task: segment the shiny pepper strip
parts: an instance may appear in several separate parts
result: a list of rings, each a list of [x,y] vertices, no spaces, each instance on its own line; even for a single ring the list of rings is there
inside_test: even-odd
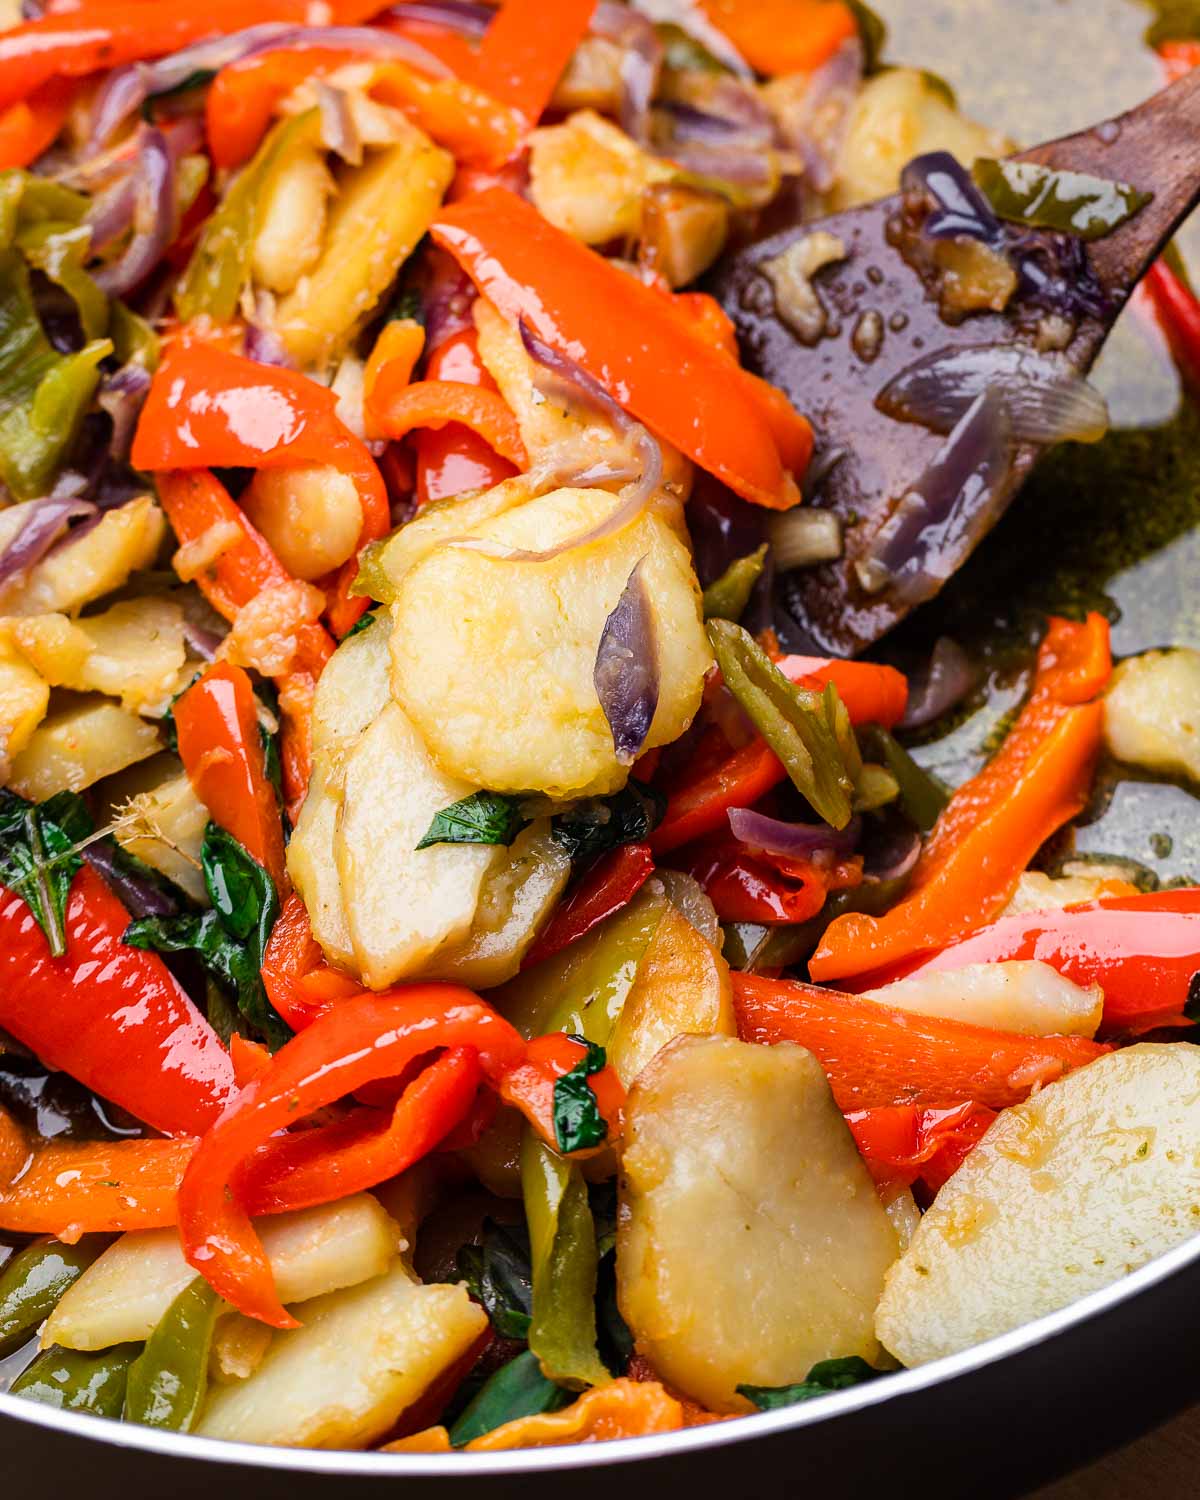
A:
[[[178,1201],[181,1237],[188,1260],[224,1298],[244,1313],[278,1328],[297,1326],[278,1300],[268,1259],[233,1186],[239,1168],[270,1136],[368,1083],[400,1075],[413,1061],[438,1048],[473,1047],[486,1077],[497,1080],[522,1060],[526,1045],[514,1028],[470,991],[454,985],[428,984],[347,999],[279,1050],[268,1067],[233,1102],[204,1137],[185,1174]]]
[[[200,1411],[207,1388],[209,1355],[220,1302],[210,1286],[199,1276],[176,1296],[128,1371],[124,1411],[124,1420],[173,1431],[190,1431]]]

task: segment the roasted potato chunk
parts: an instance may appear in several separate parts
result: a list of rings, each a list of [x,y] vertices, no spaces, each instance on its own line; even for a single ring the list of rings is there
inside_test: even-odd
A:
[[[7,642],[0,641],[0,766],[6,767],[10,759],[24,749],[47,710],[49,699],[49,686],[24,656]]]
[[[1181,648],[1164,651],[1152,651],[1120,663],[1105,697],[1105,732],[1108,749],[1119,760],[1159,772],[1183,774],[1200,783],[1200,651]]]
[[[0,593],[0,610],[11,615],[74,614],[85,605],[123,586],[133,572],[152,564],[165,537],[165,518],[151,496],[141,496],[105,513],[95,525],[76,539],[69,537],[35,565],[24,580],[14,579]]]
[[[119,602],[104,612],[72,621],[60,614],[26,617],[13,623],[14,640],[51,685],[79,691],[96,691],[121,700],[122,706],[136,712],[169,696],[186,661],[182,607],[166,598],[147,597]]]
[[[9,786],[20,795],[38,803],[62,791],[81,791],[98,781],[158,752],[162,742],[156,727],[115,704],[87,698],[50,713],[33,732],[22,751],[13,759]]]
[[[590,110],[579,110],[562,123],[536,130],[531,137],[530,193],[539,212],[555,226],[588,244],[599,245],[611,240],[637,236],[641,229],[642,195],[652,184],[670,181],[677,173],[670,164],[649,154],[616,125]]]
[[[558,797],[615,791],[626,781],[593,681],[596,654],[606,618],[615,607],[633,568],[641,560],[656,619],[661,689],[646,747],[671,742],[686,728],[697,710],[711,654],[701,622],[700,597],[689,554],[670,524],[652,507],[616,533],[538,564],[506,560],[446,545],[428,555],[403,576],[394,606],[392,691],[446,774],[496,791],[539,791]],[[514,548],[543,549],[590,530],[620,502],[615,496],[599,490],[562,489],[475,527],[471,535]]]
[[[717,1412],[751,1410],[737,1385],[779,1386],[803,1380],[814,1362],[854,1353],[874,1362],[880,1353],[872,1322],[886,1271],[897,1255],[897,1237],[816,1059],[796,1045],[757,1046],[725,1037],[680,1037],[644,1068],[629,1096],[625,1120],[617,1258],[619,1305],[639,1348],[668,1384]]]
[[[328,202],[337,190],[322,153],[315,146],[298,150],[268,177],[258,208],[258,226],[250,259],[255,282],[279,294],[291,292],[320,259]]]
[[[182,772],[164,780],[158,785],[136,794],[119,809],[114,820],[114,836],[122,848],[171,880],[196,901],[205,904],[208,899],[201,866],[201,846],[210,815],[207,808],[196,795],[186,774]]]
[[[1195,1234],[1200,1224],[1200,1052],[1188,1045],[1143,1043],[1104,1056],[1001,1113],[983,1139],[939,1193],[889,1277],[875,1324],[882,1343],[906,1366],[924,1364],[1025,1324],[1107,1285]]]

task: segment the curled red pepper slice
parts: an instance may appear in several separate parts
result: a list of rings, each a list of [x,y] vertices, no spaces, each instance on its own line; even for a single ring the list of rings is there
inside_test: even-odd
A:
[[[524,1061],[505,1076],[500,1089],[500,1097],[520,1110],[552,1149],[561,1150],[555,1126],[555,1089],[557,1081],[575,1068],[586,1050],[579,1041],[560,1031],[533,1039],[528,1045]],[[596,1107],[608,1126],[607,1136],[600,1146],[571,1153],[573,1159],[585,1158],[607,1148],[621,1132],[626,1091],[612,1066],[607,1065],[588,1077],[587,1082],[596,1100]]]

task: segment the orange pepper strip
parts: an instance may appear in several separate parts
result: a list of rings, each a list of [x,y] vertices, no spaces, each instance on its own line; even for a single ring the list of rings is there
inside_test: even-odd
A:
[[[564,1033],[554,1032],[534,1039],[529,1043],[524,1061],[505,1075],[500,1088],[500,1098],[520,1110],[552,1149],[559,1150],[554,1121],[554,1099],[556,1081],[578,1065],[584,1053],[579,1043]],[[571,1153],[572,1159],[583,1159],[607,1148],[621,1133],[625,1091],[611,1064],[589,1076],[587,1081],[595,1097],[598,1110],[608,1124],[608,1133],[602,1145]]]
[[[417,42],[442,61],[456,76],[466,79],[473,75],[478,50],[469,39],[433,22],[413,19],[404,14],[405,6],[395,6],[378,18],[379,29],[410,38]]]
[[[380,370],[373,392],[372,413],[383,436],[396,441],[416,429],[440,429],[453,422],[465,426],[487,441],[498,455],[524,470],[528,462],[516,418],[500,393],[452,381],[428,380],[409,385],[403,378],[404,372],[389,365]]]
[[[910,894],[882,918],[850,913],[831,922],[808,968],[813,979],[825,982],[900,964],[920,953],[942,947],[996,917],[1008,901],[1020,875],[1043,842],[1084,807],[1103,731],[1103,705],[1089,701],[1102,689],[1111,672],[1108,623],[1093,613],[1082,625],[1054,618],[1040,652],[1033,693],[1000,751],[979,774],[960,787],[938,819],[917,864]]]
[[[735,972],[732,977],[739,1032],[743,1039],[757,1043],[795,1042],[813,1052],[826,1071],[838,1106],[844,1112],[901,1104],[940,1108],[971,1099],[997,1110],[1024,1100],[1034,1086],[1048,1083],[1112,1050],[1082,1037],[1030,1037],[902,1011],[876,1002],[788,980],[776,980]]]
[[[279,1131],[374,1080],[398,1077],[415,1060],[438,1048],[473,1048],[487,1077],[497,1080],[523,1060],[526,1045],[512,1026],[470,991],[454,985],[426,984],[350,998],[297,1035],[273,1056],[270,1067],[234,1099],[202,1139],[181,1184],[178,1207],[181,1237],[187,1259],[223,1297],[246,1314],[281,1329],[296,1324],[279,1302],[266,1254],[237,1193],[237,1175],[256,1150]],[[414,1120],[411,1161],[430,1150],[458,1120],[435,1109]],[[282,1189],[295,1191],[290,1177],[303,1178],[303,1168],[291,1165]],[[304,1146],[289,1140],[277,1150],[302,1151]],[[328,1178],[319,1158],[312,1165],[317,1174]],[[400,1109],[416,1085],[411,1083],[399,1102]]]
[[[209,470],[158,473],[155,483],[162,506],[181,544],[200,539],[212,526],[236,526],[242,536],[194,579],[203,594],[220,614],[232,623],[240,609],[261,591],[290,581],[290,576],[271,548]],[[297,652],[289,672],[277,678],[283,724],[281,754],[285,798],[293,823],[305,794],[311,769],[310,709],[315,682],[334,649],[334,642],[320,624],[305,624],[296,632]]]
[[[385,367],[389,370],[389,381],[395,389],[408,384],[424,350],[425,329],[413,319],[393,319],[385,324],[375,342],[364,368],[364,404],[368,437],[375,438],[381,436],[375,425],[373,406],[378,378]]]
[[[280,102],[305,80],[346,65],[357,54],[345,48],[321,47],[296,47],[261,53],[220,68],[208,91],[205,109],[206,136],[214,166],[223,170],[239,166],[253,154],[266,132]]]
[[[39,87],[28,99],[19,101],[0,113],[0,169],[25,167],[37,159],[56,139],[65,123],[76,93],[76,86],[72,80],[52,79]]]
[[[531,206],[507,189],[496,187],[445,209],[430,230],[434,241],[449,251],[511,323],[523,319],[538,337],[576,360],[641,421],[747,499],[776,510],[790,508],[801,498],[790,469],[798,473],[812,450],[811,428],[782,396],[738,367],[728,356],[696,334],[690,317],[662,295],[550,224]],[[783,459],[780,436],[788,437]]]
[[[235,1032],[230,1036],[229,1049],[236,1083],[239,1090],[244,1088],[269,1065],[271,1055],[269,1049],[262,1044],[246,1038]]]
[[[32,1154],[30,1146],[20,1125],[6,1110],[0,1109],[0,1192],[8,1188],[29,1162]]]
[[[398,108],[433,139],[469,167],[495,171],[518,154],[524,133],[524,121],[518,112],[465,79],[431,79],[399,62],[380,66],[368,90],[377,101]]]
[[[591,1390],[561,1411],[514,1419],[466,1444],[466,1451],[500,1451],[606,1441],[677,1430],[684,1425],[684,1407],[657,1382],[642,1382],[621,1378]]]
[[[1181,41],[1165,41],[1157,50],[1165,66],[1168,82],[1173,83],[1200,65],[1200,41]]]
[[[0,1227],[11,1232],[53,1235],[71,1244],[86,1232],[117,1232],[162,1227],[175,1223],[177,1190],[196,1143],[191,1138],[55,1143],[38,1145],[19,1179],[0,1190]]]
[[[852,10],[840,0],[700,0],[701,7],[715,26],[727,36],[748,63],[759,73],[774,76],[814,70],[827,60],[844,41],[858,33]]]
[[[294,1031],[302,1030],[331,1008],[336,1000],[362,993],[362,985],[329,966],[313,935],[308,911],[299,895],[293,892],[284,902],[265,950],[262,977],[271,1003]]]
[[[108,3],[25,22],[0,34],[0,110],[30,95],[53,78],[76,78],[131,62],[163,56],[196,41],[271,21],[305,25],[309,8],[307,0],[204,0],[156,0],[151,4],[128,0],[124,3]]]
[[[288,889],[281,821],[274,790],[267,777],[253,688],[245,670],[224,661],[213,665],[174,703],[173,714],[178,733],[179,753],[194,791],[218,823],[237,840],[269,874],[281,894]]]
[[[504,0],[500,10],[489,24],[478,51],[474,75],[481,86],[495,98],[517,110],[530,127],[536,125],[579,43],[587,34],[598,0],[556,0],[548,6],[544,0]]]

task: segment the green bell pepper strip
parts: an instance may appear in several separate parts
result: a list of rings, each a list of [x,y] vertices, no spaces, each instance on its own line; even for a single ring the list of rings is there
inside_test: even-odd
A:
[[[28,1246],[11,1259],[0,1276],[0,1358],[12,1352],[29,1339],[53,1310],[63,1295],[97,1257],[108,1241],[103,1237],[87,1236],[74,1245],[67,1245],[55,1240],[42,1241]]]
[[[792,782],[823,820],[838,830],[850,822],[855,767],[848,764],[849,746],[838,736],[840,701],[831,682],[822,695],[794,685],[783,675],[749,633],[735,623],[721,619],[711,619],[706,630],[726,685],[784,766]]]
[[[159,337],[150,324],[120,301],[114,301],[111,307],[109,334],[113,342],[115,355],[121,365],[136,364],[153,373],[158,365],[161,345]]]
[[[497,1370],[483,1385],[450,1428],[449,1436],[452,1446],[458,1448],[511,1421],[521,1418],[559,1410],[573,1399],[572,1394],[543,1375],[536,1355],[528,1349]]]
[[[130,1367],[141,1347],[131,1342],[96,1352],[78,1351],[55,1346],[38,1355],[10,1387],[11,1394],[50,1406],[114,1419],[121,1417]]]
[[[1029,162],[980,158],[973,164],[972,175],[996,214],[1002,219],[1072,234],[1087,241],[1104,237],[1141,210],[1155,196],[1124,183],[1069,170],[1054,169]]]
[[[769,544],[763,543],[756,551],[733,561],[721,576],[708,585],[703,592],[703,619],[721,618],[737,622],[745,610],[753,590],[764,570]]]
[[[106,334],[109,320],[109,299],[83,268],[91,253],[91,230],[85,219],[90,200],[83,195],[19,169],[0,171],[0,247],[20,249],[28,263],[64,289],[76,303],[85,339],[94,340]]]
[[[861,738],[869,753],[878,758],[888,769],[898,785],[900,808],[921,832],[930,832],[950,798],[946,789],[922,768],[888,731],[877,725],[869,725],[861,733]]]
[[[202,1277],[197,1277],[178,1295],[151,1334],[144,1349],[129,1369],[124,1409],[124,1420],[149,1426],[184,1432],[190,1431],[199,1414],[206,1393],[208,1365],[215,1320],[222,1305],[219,1297]]]

